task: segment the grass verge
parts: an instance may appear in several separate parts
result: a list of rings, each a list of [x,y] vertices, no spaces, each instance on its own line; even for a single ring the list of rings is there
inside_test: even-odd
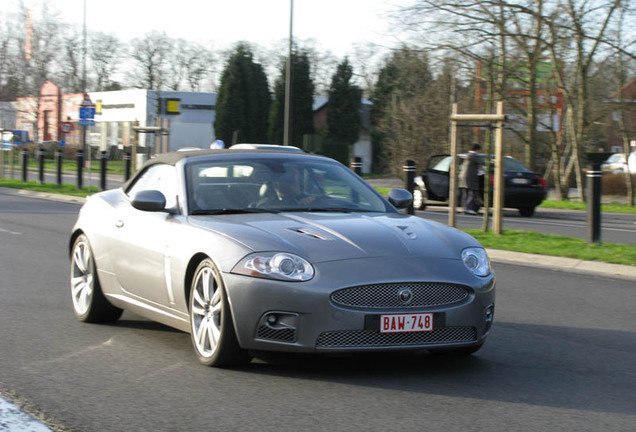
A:
[[[46,183],[40,184],[39,182],[35,181],[22,182],[21,180],[11,179],[0,179],[0,187],[4,187],[50,193],[83,197],[99,192],[99,188],[92,186],[88,186],[81,189],[78,189],[76,185],[64,184],[61,186],[56,185],[58,184]]]
[[[541,203],[540,208],[553,208],[558,209],[581,210],[585,211],[587,208],[587,204],[582,202],[572,201],[566,201],[546,200]],[[625,204],[617,203],[610,203],[606,204],[601,204],[601,211],[608,212],[630,214],[636,214],[636,207],[631,207]]]
[[[585,240],[576,238],[557,235],[543,234],[530,231],[514,230],[505,230],[502,235],[496,235],[491,232],[484,233],[481,229],[462,229],[478,240],[484,247],[489,248],[545,255],[556,256],[627,265],[636,266],[636,246],[632,245],[612,243],[590,244]]]

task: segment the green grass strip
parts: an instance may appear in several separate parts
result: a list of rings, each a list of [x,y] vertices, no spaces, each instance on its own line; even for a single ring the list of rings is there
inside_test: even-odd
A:
[[[94,186],[88,186],[81,189],[78,189],[76,185],[64,184],[61,186],[51,183],[45,183],[41,184],[36,181],[29,181],[25,183],[20,180],[12,179],[0,179],[0,187],[4,187],[11,188],[28,190],[32,191],[68,195],[80,197],[86,197],[100,191],[100,189]]]
[[[612,243],[590,244],[585,240],[577,238],[518,230],[505,230],[502,235],[496,235],[491,232],[484,233],[481,229],[462,229],[478,240],[484,247],[489,248],[521,252],[544,255],[564,257],[635,266],[636,262],[636,246],[625,244]]]

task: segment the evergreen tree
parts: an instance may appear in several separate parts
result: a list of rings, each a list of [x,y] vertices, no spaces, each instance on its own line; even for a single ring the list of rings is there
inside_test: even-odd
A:
[[[428,137],[430,133],[421,132],[417,134],[417,143],[413,143],[413,138],[406,139],[402,132],[410,128],[411,132],[424,125],[430,128],[430,116],[443,115],[447,119],[448,112],[445,108],[440,110],[441,105],[433,106],[426,102],[431,100],[430,91],[434,82],[427,55],[421,52],[404,46],[389,57],[380,71],[377,82],[370,97],[372,104],[371,113],[373,157],[373,165],[378,171],[383,172],[388,169],[397,172],[408,157],[419,162],[417,155],[429,154],[415,148],[429,145],[431,141]],[[424,116],[418,111],[425,106],[428,114]],[[411,118],[405,117],[405,110],[411,114]],[[438,139],[439,143],[444,143],[446,139]]]
[[[292,55],[292,74],[291,127],[290,145],[302,146],[303,134],[314,134],[313,117],[313,104],[314,84],[310,75],[310,63],[308,53],[304,51]],[[283,144],[284,125],[285,87],[286,83],[285,62],[280,67],[281,73],[274,86],[274,99],[272,103],[270,114],[269,135],[270,142],[279,144]]]
[[[237,132],[237,142],[266,142],[267,138],[269,108],[271,103],[267,79],[263,67],[254,62],[253,54],[249,46],[244,43],[240,43],[228,60],[221,78],[216,107],[216,115],[214,123],[215,136],[228,144],[232,142],[233,135]]]
[[[352,83],[353,69],[347,57],[343,62],[338,65],[336,72],[333,76],[329,91],[329,97],[327,117],[327,134],[329,139],[346,145],[352,145],[358,140],[361,126],[361,119],[360,114],[362,91],[358,86]]]

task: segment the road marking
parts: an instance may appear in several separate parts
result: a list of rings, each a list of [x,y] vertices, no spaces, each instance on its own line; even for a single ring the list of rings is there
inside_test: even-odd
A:
[[[17,232],[0,228],[0,233],[4,233],[12,235],[21,235],[24,233],[18,232]]]

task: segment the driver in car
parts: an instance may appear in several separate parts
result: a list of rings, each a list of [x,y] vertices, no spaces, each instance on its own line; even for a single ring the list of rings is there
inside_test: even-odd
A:
[[[314,195],[305,194],[302,190],[301,177],[298,169],[294,168],[289,170],[276,179],[272,184],[275,192],[272,196],[266,197],[259,202],[259,206],[273,207],[280,206],[288,206],[292,207],[303,206],[307,206],[314,202],[316,198]]]

